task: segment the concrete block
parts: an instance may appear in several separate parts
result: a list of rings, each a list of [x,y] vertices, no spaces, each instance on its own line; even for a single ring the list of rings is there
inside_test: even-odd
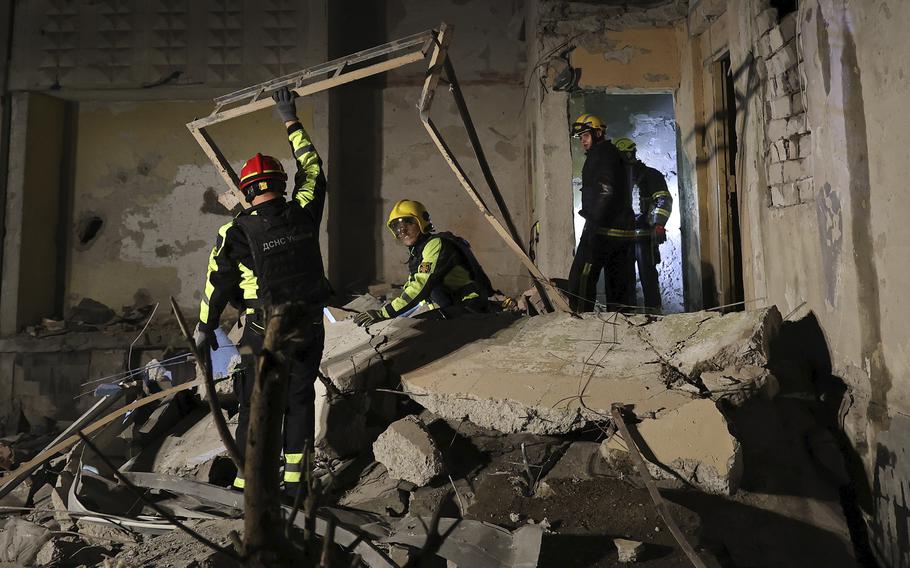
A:
[[[644,419],[637,427],[640,442],[646,447],[640,448],[648,463],[648,469],[652,476],[663,479],[671,479],[677,475],[709,493],[730,495],[735,492],[742,477],[743,468],[742,453],[739,442],[730,434],[727,421],[714,402],[708,399],[696,399],[656,419]],[[603,456],[629,450],[621,436],[615,435],[601,443]]]
[[[789,117],[794,114],[793,103],[793,97],[789,96],[784,96],[773,100],[769,103],[770,111],[772,119],[780,119]]]
[[[789,69],[781,75],[783,89],[788,93],[797,93],[802,92],[803,88],[799,67],[797,66]]]
[[[797,181],[796,183],[799,200],[802,203],[814,201],[815,196],[814,193],[814,183],[813,178],[807,178]]]
[[[769,148],[769,160],[773,163],[779,163],[784,161],[787,159],[786,152],[786,139],[783,139],[772,142]]]
[[[769,30],[768,37],[772,52],[776,52],[796,36],[796,24],[795,13],[791,13],[784,17],[779,24],[773,27]]]
[[[755,20],[757,35],[761,36],[765,34],[775,26],[777,19],[777,10],[773,8],[768,8],[756,15]]]
[[[544,478],[545,481],[560,480],[566,480],[579,481],[593,478],[597,466],[601,460],[599,442],[577,441],[571,444],[565,453],[547,474]]]
[[[785,182],[793,182],[808,176],[807,175],[803,160],[789,160],[783,164],[783,177]]]
[[[414,416],[408,416],[391,424],[388,429],[379,436],[373,445],[374,458],[387,468],[392,478],[405,480],[420,486],[424,486],[441,473],[443,464],[440,451],[421,420]]]
[[[791,96],[791,107],[793,115],[799,114],[805,111],[803,95],[798,92]]]
[[[787,127],[787,120],[783,119],[772,119],[767,124],[766,132],[768,139],[775,140],[786,137],[789,133]]]
[[[768,179],[767,181],[769,185],[777,185],[783,183],[783,167],[782,163],[773,163],[768,166]]]
[[[799,202],[797,190],[794,183],[786,182],[782,184],[771,186],[771,199],[773,207],[785,207],[795,205]]]
[[[617,558],[620,563],[624,563],[637,562],[645,547],[644,543],[637,541],[620,538],[614,538],[614,544],[617,549],[618,556]]]

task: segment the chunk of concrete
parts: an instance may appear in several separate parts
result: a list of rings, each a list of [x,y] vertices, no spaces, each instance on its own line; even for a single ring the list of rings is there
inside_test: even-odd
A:
[[[408,509],[408,493],[399,489],[399,481],[390,477],[385,466],[377,463],[364,473],[355,487],[344,494],[339,501],[340,505],[367,511],[383,515],[402,516]]]
[[[775,307],[723,315],[713,312],[674,314],[646,324],[614,314],[577,318],[557,313],[521,319],[494,336],[468,344],[454,353],[402,375],[402,385],[424,407],[448,420],[459,421],[466,419],[482,427],[508,433],[561,434],[582,428],[589,420],[600,420],[609,415],[612,403],[633,404],[638,414],[669,412],[691,401],[693,394],[666,386],[698,382],[702,372],[766,365],[770,341],[777,332],[782,318]]]
[[[618,556],[618,562],[625,563],[637,562],[645,547],[643,542],[620,538],[614,538],[614,544],[617,548]]]
[[[443,466],[441,453],[421,420],[414,416],[408,416],[391,424],[388,429],[379,436],[373,445],[374,458],[388,468],[390,477],[411,482],[418,486],[424,486],[441,473]]]
[[[150,463],[148,471],[156,473],[176,475],[184,477],[196,477],[207,463],[227,454],[210,413],[197,412],[185,417],[174,429],[181,435],[167,435],[159,445],[151,445],[142,452],[137,460],[138,463]],[[232,424],[224,413],[231,434],[236,437],[236,421]]]
[[[637,427],[639,448],[648,465],[649,472],[654,478],[669,479],[680,478],[710,493],[730,495],[734,493],[740,482],[743,467],[741,446],[728,430],[727,422],[715,403],[709,399],[696,399],[656,419],[644,419]],[[621,453],[629,451],[626,443],[620,436],[615,435],[602,443],[601,450],[604,457],[611,464],[622,463]]]

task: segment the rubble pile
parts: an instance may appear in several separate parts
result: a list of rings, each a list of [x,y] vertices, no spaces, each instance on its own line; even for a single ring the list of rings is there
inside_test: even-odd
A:
[[[347,317],[350,307],[326,311],[326,344],[321,370],[332,389],[317,381],[317,458],[314,476],[320,480],[317,532],[322,535],[333,518],[336,544],[360,554],[364,566],[401,567],[427,544],[430,520],[437,516],[443,540],[433,554],[455,566],[559,566],[548,550],[622,563],[646,561],[675,566],[685,558],[640,480],[643,473],[676,493],[668,506],[687,538],[699,543],[706,505],[756,503],[748,485],[769,472],[748,469],[758,462],[744,459],[752,439],[743,435],[785,387],[770,370],[771,345],[782,322],[776,308],[728,314],[705,312],[658,317],[599,314],[579,318],[557,313],[525,318],[509,312],[443,321],[408,317],[358,329]],[[40,438],[21,435],[0,439],[0,456],[14,472],[0,479],[0,505],[7,513],[0,537],[0,561],[49,566],[69,557],[72,566],[95,566],[114,558],[129,566],[192,566],[213,554],[143,502],[73,435],[78,428],[90,433],[103,453],[149,499],[220,545],[230,546],[229,531],[242,532],[243,495],[229,488],[235,472],[197,385],[166,376],[152,363],[144,380],[100,397],[94,408],[61,433]],[[227,391],[218,391],[233,435],[237,410]],[[604,535],[590,551],[561,540],[592,534]],[[621,408],[634,439],[624,440],[610,415]],[[846,539],[842,516],[827,514],[825,521]],[[636,471],[629,453],[637,448],[647,464],[647,472]],[[699,547],[700,554],[713,559],[711,548]],[[741,546],[726,537],[723,547]]]

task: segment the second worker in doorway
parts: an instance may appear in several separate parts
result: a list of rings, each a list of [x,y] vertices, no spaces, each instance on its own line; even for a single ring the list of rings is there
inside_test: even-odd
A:
[[[628,169],[631,187],[639,190],[639,213],[636,217],[635,224],[636,237],[635,242],[635,259],[643,292],[645,306],[650,313],[660,313],[662,305],[657,266],[661,261],[659,246],[666,241],[666,225],[672,210],[673,201],[664,176],[659,170],[649,166],[637,158],[637,148],[635,142],[628,138],[619,138],[614,144],[622,154]]]
[[[603,121],[595,115],[583,114],[572,125],[572,135],[579,139],[587,155],[582,171],[581,206],[579,214],[586,220],[569,275],[570,305],[574,311],[582,312],[593,311],[596,301],[596,288],[602,270],[605,274],[605,298],[608,309],[617,311],[631,305],[634,288],[634,266],[633,245],[635,234],[630,185],[622,155],[610,140],[605,138]]]

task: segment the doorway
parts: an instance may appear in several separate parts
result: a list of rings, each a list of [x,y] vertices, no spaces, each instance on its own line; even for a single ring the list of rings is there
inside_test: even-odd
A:
[[[602,91],[580,91],[571,96],[569,102],[569,122],[584,113],[595,114],[604,121],[607,139],[630,138],[636,143],[638,158],[647,165],[659,170],[664,176],[675,205],[680,203],[677,174],[677,137],[673,98],[670,93],[628,94],[609,93]],[[658,270],[664,314],[684,311],[680,212],[674,209],[666,226],[668,240],[660,246],[661,261]],[[586,156],[579,143],[573,141],[572,147],[575,241],[577,246],[585,220],[578,214],[580,204],[581,170]],[[637,187],[633,189],[633,209],[637,215],[640,211]],[[604,302],[604,284],[602,274],[598,284],[598,302]],[[638,305],[643,305],[643,297],[639,279],[636,277]]]
[[[712,159],[713,181],[708,201],[708,215],[703,215],[702,223],[709,223],[714,226],[703,226],[703,234],[710,236],[706,241],[712,249],[703,254],[703,265],[709,265],[712,269],[703,271],[703,308],[722,307],[724,311],[738,311],[744,309],[743,263],[737,180],[736,100],[729,54],[711,64],[711,78],[713,89],[713,117],[706,132],[709,150],[713,145]]]

